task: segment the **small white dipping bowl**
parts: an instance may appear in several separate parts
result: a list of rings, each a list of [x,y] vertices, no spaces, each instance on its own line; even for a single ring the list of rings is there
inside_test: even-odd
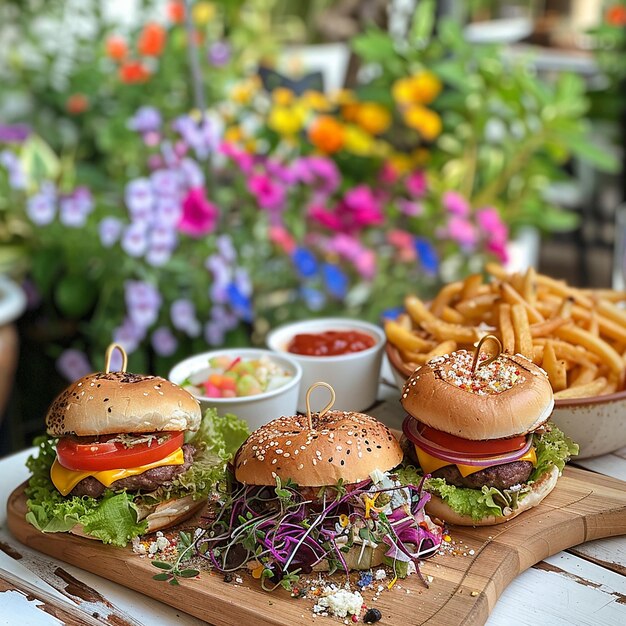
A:
[[[364,411],[375,403],[378,389],[381,363],[385,341],[384,331],[379,327],[364,321],[347,318],[319,318],[286,324],[275,329],[268,334],[266,341],[269,348],[278,353],[287,354],[287,347],[294,336],[303,333],[320,333],[326,331],[360,331],[374,337],[375,343],[371,348],[357,352],[334,356],[310,356],[288,353],[302,368],[303,374],[297,406],[298,411],[306,413],[306,402],[305,398],[308,388],[313,384],[320,381],[329,383],[335,390],[336,398],[333,408],[337,410],[354,411]]]
[[[295,415],[299,390],[302,377],[302,369],[298,363],[287,355],[283,355],[264,349],[242,348],[232,348],[205,352],[186,359],[175,365],[168,375],[170,381],[179,385],[190,375],[206,367],[211,358],[226,355],[230,356],[234,359],[240,356],[242,360],[255,360],[264,356],[269,358],[286,371],[293,375],[292,379],[284,385],[271,391],[255,395],[229,398],[215,398],[196,395],[203,412],[209,408],[215,408],[220,416],[231,413],[246,421],[251,431],[278,417]]]

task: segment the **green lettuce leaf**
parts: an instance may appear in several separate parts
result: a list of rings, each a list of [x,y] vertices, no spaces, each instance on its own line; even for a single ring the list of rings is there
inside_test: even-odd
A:
[[[197,451],[192,466],[169,485],[147,494],[133,494],[123,491],[106,490],[101,498],[79,497],[63,497],[56,489],[50,479],[50,469],[56,457],[56,440],[38,436],[34,443],[39,447],[38,455],[29,457],[26,464],[32,475],[26,490],[28,509],[26,519],[34,526],[43,532],[67,532],[77,524],[82,525],[85,532],[107,543],[123,546],[134,537],[146,533],[147,521],[138,521],[138,503],[156,504],[169,499],[191,495],[197,500],[210,497],[219,482],[224,480],[226,464],[249,433],[246,424],[231,414],[220,418],[214,410],[207,410],[204,416],[199,431],[190,439]]]
[[[538,480],[538,478],[555,466],[562,472],[567,460],[572,456],[579,454],[579,446],[575,443],[553,424],[550,423],[547,427],[549,430],[541,435],[533,434],[533,443],[536,449],[537,459],[537,464],[529,478],[529,482]]]

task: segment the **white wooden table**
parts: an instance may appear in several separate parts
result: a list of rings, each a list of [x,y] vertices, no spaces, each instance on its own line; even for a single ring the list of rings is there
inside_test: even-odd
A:
[[[0,626],[20,624],[49,626],[63,623],[126,624],[136,626],[198,625],[204,622],[107,580],[30,550],[13,539],[5,527],[6,502],[10,492],[28,476],[24,463],[30,451],[25,451],[0,460]],[[488,626],[573,626],[624,626],[626,622],[626,537],[617,537],[583,544],[542,561],[516,578],[503,593],[487,622]],[[390,385],[382,383],[379,395],[381,401],[370,412],[393,428],[399,428],[403,417],[398,400],[398,391]],[[612,454],[578,463],[582,467],[626,481],[626,448]],[[71,611],[81,611],[75,622],[58,619],[54,615],[54,603],[60,603]],[[340,623],[327,618],[320,618],[320,623]],[[1,584],[3,578],[17,584]]]

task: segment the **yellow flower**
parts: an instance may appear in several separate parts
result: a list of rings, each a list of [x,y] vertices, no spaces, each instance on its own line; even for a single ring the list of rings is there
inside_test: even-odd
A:
[[[423,147],[419,147],[411,154],[413,164],[417,167],[424,166],[430,158],[430,154],[429,150]]]
[[[404,77],[395,81],[392,87],[392,95],[396,102],[402,106],[407,106],[413,104],[429,104],[438,96],[442,88],[441,81],[431,72],[427,71],[423,71],[409,77]]]
[[[278,87],[272,91],[272,96],[273,102],[277,105],[286,107],[293,103],[294,99],[294,93],[289,89],[285,87]]]
[[[396,102],[402,105],[407,105],[413,103],[413,92],[412,81],[410,77],[404,77],[395,81],[392,86],[392,96]]]
[[[419,73],[412,78],[412,85],[414,102],[425,104],[430,104],[438,96],[443,86],[437,76],[430,72],[425,71]]]
[[[258,88],[256,83],[252,80],[246,80],[236,83],[231,89],[231,97],[236,103],[244,105],[249,103],[256,92]]]
[[[224,134],[225,141],[232,143],[236,143],[241,142],[243,138],[243,134],[242,129],[238,126],[232,126],[227,128]]]
[[[198,2],[192,9],[192,17],[195,23],[199,25],[204,25],[213,20],[216,14],[216,8],[214,4],[210,2]]]
[[[345,137],[344,146],[345,150],[354,154],[361,156],[368,156],[372,154],[375,148],[375,141],[372,136],[359,127],[354,125],[346,125],[345,130]]]
[[[407,154],[401,153],[396,153],[389,157],[389,163],[399,176],[409,172],[413,169],[411,158]]]
[[[404,122],[410,127],[418,131],[421,136],[428,141],[432,141],[441,134],[442,126],[442,122],[440,117],[436,112],[419,105],[413,105],[404,112]]]
[[[328,111],[331,107],[329,100],[323,93],[315,90],[306,90],[302,95],[301,102],[315,111]]]
[[[300,131],[303,126],[305,117],[303,109],[297,106],[274,106],[270,111],[268,119],[268,127],[281,135],[292,135]]]
[[[391,114],[385,107],[377,103],[371,102],[366,102],[359,105],[356,111],[356,116],[355,121],[366,131],[373,135],[377,135],[386,131],[389,127],[391,123]]]

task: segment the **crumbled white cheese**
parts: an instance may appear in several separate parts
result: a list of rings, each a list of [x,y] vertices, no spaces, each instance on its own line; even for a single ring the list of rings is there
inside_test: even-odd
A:
[[[147,554],[147,550],[145,545],[140,541],[139,537],[134,537],[132,541],[132,548],[134,553],[143,556]]]
[[[158,531],[156,534],[156,540],[151,543],[148,549],[149,554],[153,555],[160,551],[164,550],[170,546],[170,541],[165,537],[164,537],[162,532]]]
[[[375,575],[375,579],[378,580],[382,580],[386,578],[387,576],[386,572],[383,568],[376,570]]]
[[[363,604],[363,596],[358,592],[351,592],[344,589],[338,589],[330,587],[325,587],[322,596],[313,608],[313,612],[317,614],[328,612],[337,617],[345,617],[348,615],[359,615]]]

